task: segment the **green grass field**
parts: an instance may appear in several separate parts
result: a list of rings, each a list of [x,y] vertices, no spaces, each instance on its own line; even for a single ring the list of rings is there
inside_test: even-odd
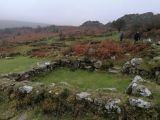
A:
[[[76,41],[69,41],[65,40],[63,41],[59,40],[59,39],[58,35],[57,37],[52,38],[54,39],[49,39],[45,41],[41,42],[44,43],[48,44],[57,43],[61,43],[66,45],[70,45],[75,44],[78,42]]]
[[[19,57],[16,57],[12,59],[7,59],[3,58],[5,59],[0,59],[0,74],[3,74],[11,72],[20,72],[25,71],[29,69],[33,66],[36,65],[37,62],[40,62],[51,61],[47,58],[42,58],[44,59],[40,58],[42,59],[38,58],[32,58],[21,56],[17,56]]]
[[[72,85],[82,88],[91,89],[95,89],[93,90],[100,88],[117,88],[118,91],[123,92],[124,92],[128,85],[129,85],[131,78],[129,77],[118,76],[114,74],[101,73],[85,71],[83,70],[77,70],[73,72],[71,72],[69,68],[58,68],[51,73],[44,77],[38,78],[33,81],[38,82],[42,82],[47,85],[50,85],[52,83],[66,82]]]
[[[111,40],[119,41],[119,37],[121,33],[120,31],[120,33],[116,31],[117,32],[113,32],[112,34],[114,35],[110,36],[98,37],[93,38],[95,37],[89,36],[85,36],[81,37],[83,38],[82,40],[84,40],[84,39],[87,40],[100,41],[104,41],[108,39],[113,39]],[[45,43],[49,44],[56,43],[65,43],[67,45],[71,45],[75,44],[79,41],[82,41],[80,40],[72,41],[61,41],[59,40],[59,36],[54,37],[53,39],[49,39],[45,41],[42,42]],[[111,33],[107,33],[110,34],[111,34]]]
[[[16,52],[21,52],[19,53],[24,54],[29,51],[33,49],[35,47],[27,46],[28,45],[25,45],[21,46],[17,46],[15,49]]]

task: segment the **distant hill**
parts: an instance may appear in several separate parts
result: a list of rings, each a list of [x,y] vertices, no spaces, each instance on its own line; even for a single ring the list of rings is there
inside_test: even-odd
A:
[[[0,20],[0,29],[8,28],[19,27],[30,27],[35,28],[39,25],[42,27],[50,26],[50,24],[38,23],[30,22],[20,21],[6,20]]]
[[[104,25],[98,21],[88,21],[84,22],[81,26],[86,27],[99,27]]]
[[[134,24],[136,22],[141,21],[145,21],[149,22],[154,19],[160,19],[160,14],[154,14],[151,12],[146,12],[148,13],[138,14],[131,14],[125,15],[122,17],[120,18],[124,19],[127,24]]]
[[[160,14],[154,14],[151,12],[146,12],[148,13],[138,14],[128,14],[123,16],[117,19],[123,19],[125,21],[126,25],[132,25],[138,22],[142,21],[148,23],[150,23],[154,21],[160,20]],[[111,22],[110,22],[105,25],[109,26],[111,25]]]

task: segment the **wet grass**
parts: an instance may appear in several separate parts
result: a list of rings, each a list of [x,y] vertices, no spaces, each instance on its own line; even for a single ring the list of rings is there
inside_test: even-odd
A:
[[[35,47],[27,46],[29,45],[25,45],[21,46],[17,46],[15,49],[16,52],[21,52],[19,53],[24,54],[29,51],[33,49]]]
[[[38,78],[37,78],[33,81],[38,82],[42,82],[47,85],[50,85],[52,83],[56,83],[58,84],[60,82],[66,82],[74,86],[76,86],[82,88],[90,89],[107,88],[115,88],[119,91],[123,93],[129,84],[131,79],[130,77],[124,77],[120,75],[118,76],[119,75],[104,73],[92,72],[81,70],[77,70],[73,72],[71,72],[69,68],[58,68],[51,73],[44,77]]]
[[[36,65],[37,62],[40,62],[51,61],[47,58],[42,58],[44,59],[40,58],[42,59],[38,58],[31,58],[22,56],[18,56],[12,59],[7,59],[3,58],[5,59],[0,59],[0,74],[3,74],[13,72],[20,72],[25,71],[29,69],[33,66]]]

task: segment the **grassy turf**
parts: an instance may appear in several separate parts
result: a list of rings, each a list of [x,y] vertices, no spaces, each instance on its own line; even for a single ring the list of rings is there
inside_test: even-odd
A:
[[[29,69],[31,68],[29,67],[36,65],[37,62],[51,61],[49,59],[45,58],[46,59],[42,58],[44,59],[35,58],[31,58],[22,56],[18,56],[18,57],[11,59],[0,59],[0,74],[3,74],[11,72],[20,72],[25,71]]]
[[[17,46],[15,49],[16,52],[21,52],[19,53],[24,54],[28,51],[29,51],[35,47],[33,47],[25,45],[22,46]]]
[[[58,36],[56,37],[55,38],[44,41],[42,42],[45,43],[49,44],[56,43],[65,43],[66,45],[70,45],[75,44],[78,42],[76,41],[69,41],[65,40],[63,41],[59,40]]]
[[[81,88],[95,89],[102,88],[117,88],[118,91],[123,92],[124,92],[127,87],[128,86],[130,82],[130,78],[128,77],[116,76],[118,75],[104,73],[90,72],[88,71],[78,70],[74,72],[72,72],[67,68],[60,68],[56,70],[55,70],[51,73],[44,77],[38,78],[33,81],[38,82],[42,82],[47,85],[50,85],[52,83],[67,82],[72,85],[77,86]]]
[[[116,41],[120,41],[120,38],[119,37],[122,32],[113,32],[112,34],[114,35],[109,36],[99,37],[93,38],[93,40],[98,41],[104,41],[108,39],[115,40]],[[112,33],[107,33],[110,34]],[[124,32],[123,31],[123,33],[124,33]],[[125,41],[125,38],[124,39]]]

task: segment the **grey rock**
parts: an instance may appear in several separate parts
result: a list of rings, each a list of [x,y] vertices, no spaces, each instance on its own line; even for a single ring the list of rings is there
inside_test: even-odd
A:
[[[105,112],[110,113],[116,113],[120,114],[121,112],[121,108],[117,105],[120,101],[121,103],[120,99],[116,98],[112,99],[109,99],[107,104],[105,106],[105,110],[106,108]]]
[[[19,87],[19,89],[22,93],[27,92],[25,93],[30,93],[33,89],[33,87],[32,86],[28,86],[24,85],[26,86]]]
[[[160,75],[160,71],[156,71],[155,74],[156,76]]]
[[[152,94],[145,86],[137,84],[139,83],[137,82],[144,82],[144,79],[143,79],[139,76],[138,75],[136,76],[135,77],[130,84],[126,90],[125,93],[131,95],[129,94],[138,95],[147,96],[151,96]]]
[[[76,96],[77,101],[78,100],[85,99],[91,101],[92,101],[89,96],[92,95],[86,92],[80,92],[82,93],[77,93]]]
[[[50,86],[51,87],[53,87],[57,84],[54,83],[53,82]]]
[[[102,106],[103,105],[103,101],[101,99],[97,98],[94,99],[94,104],[98,106]]]
[[[13,59],[13,57],[4,57],[7,59]]]
[[[102,64],[102,62],[100,61],[98,61],[94,63],[94,67],[97,69],[101,68]]]
[[[131,83],[126,90],[125,93],[130,95],[132,92],[132,84],[134,83]]]
[[[132,83],[132,85],[131,83],[127,89],[126,89],[125,93],[128,94],[138,95],[147,96],[151,96],[152,95],[150,91],[145,87],[141,85],[135,84],[137,83]]]
[[[8,78],[9,75],[7,74],[3,74],[2,73],[1,78]]]
[[[136,75],[132,81],[132,83],[135,82],[144,82],[144,78],[143,80],[139,75]]]
[[[100,88],[94,91],[104,91],[108,90],[112,91],[117,92],[117,89],[115,88]]]
[[[83,68],[88,69],[92,68],[92,66],[86,66]]]
[[[120,71],[116,70],[109,69],[108,71],[109,73],[118,74],[119,72]]]
[[[135,83],[132,85],[132,94],[135,95],[149,96],[151,96],[152,95],[150,91],[145,87],[143,85],[139,85]]]
[[[126,56],[131,56],[131,54],[129,53],[125,53]]]
[[[66,86],[70,86],[70,84],[66,82],[61,82],[59,83]]]
[[[132,66],[135,66],[141,63],[142,61],[142,59],[140,58],[133,58],[131,61]]]
[[[144,101],[141,99],[139,99],[129,98],[129,102],[131,106],[133,106],[141,108],[150,108],[154,106],[149,102]]]
[[[160,56],[156,56],[158,57],[154,57],[153,60],[160,60]]]
[[[128,71],[130,67],[130,62],[128,60],[122,67],[121,72],[123,73],[128,72]]]
[[[47,66],[45,65],[47,64],[43,63],[38,62],[37,65],[37,67],[41,68],[45,68]]]
[[[159,42],[158,40],[157,45],[160,45],[160,41]]]
[[[3,80],[11,80],[8,78],[3,78]]]

